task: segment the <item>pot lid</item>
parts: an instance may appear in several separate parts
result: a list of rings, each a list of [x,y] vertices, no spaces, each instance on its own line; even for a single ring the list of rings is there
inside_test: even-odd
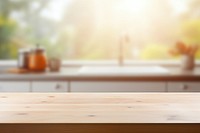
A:
[[[36,44],[36,48],[34,48],[30,51],[32,52],[37,53],[45,52],[45,49],[40,46],[40,44]]]

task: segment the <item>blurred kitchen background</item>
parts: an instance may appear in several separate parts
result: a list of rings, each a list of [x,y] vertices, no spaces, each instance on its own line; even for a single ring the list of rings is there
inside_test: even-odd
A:
[[[35,43],[40,43],[46,49],[48,57],[56,56],[64,60],[113,60],[118,58],[120,36],[125,32],[129,37],[130,41],[127,42],[124,47],[125,58],[128,60],[175,60],[179,58],[172,56],[168,53],[170,47],[180,40],[190,45],[196,44],[200,45],[200,0],[0,0],[0,60],[10,60],[17,59],[18,51],[21,48],[27,48],[34,47]],[[200,59],[200,49],[197,53],[196,59]]]

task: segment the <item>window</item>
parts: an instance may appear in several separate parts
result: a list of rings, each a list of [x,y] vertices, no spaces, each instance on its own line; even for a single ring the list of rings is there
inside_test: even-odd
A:
[[[31,48],[38,43],[45,48],[49,57],[56,56],[64,60],[110,60],[118,58],[119,48],[119,42],[126,36],[126,40],[123,45],[124,47],[124,58],[132,60],[159,60],[176,59],[168,53],[169,48],[176,42],[179,40],[183,41],[188,44],[200,44],[200,0],[0,0],[0,60],[17,59],[17,51],[21,48]],[[200,58],[200,49],[197,54],[197,58]]]

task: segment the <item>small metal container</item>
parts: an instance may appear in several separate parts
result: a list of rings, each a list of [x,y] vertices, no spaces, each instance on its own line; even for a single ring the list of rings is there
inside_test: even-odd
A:
[[[18,68],[25,69],[29,69],[29,61],[30,49],[20,49],[18,53]]]

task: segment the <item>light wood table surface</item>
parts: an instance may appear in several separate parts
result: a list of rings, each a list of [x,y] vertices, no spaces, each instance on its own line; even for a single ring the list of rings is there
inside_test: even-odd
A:
[[[13,133],[17,132],[22,133],[44,132],[55,133],[104,133],[124,133],[128,132],[133,133],[133,132],[140,133],[150,132],[155,133],[162,131],[162,133],[176,132],[187,133],[200,133],[200,93],[133,93],[69,93],[0,93],[0,133]]]

